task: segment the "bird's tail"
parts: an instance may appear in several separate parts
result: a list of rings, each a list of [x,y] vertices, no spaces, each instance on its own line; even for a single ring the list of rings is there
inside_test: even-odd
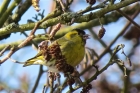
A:
[[[33,60],[28,60],[28,62],[27,60],[23,66],[24,67],[31,65],[33,65],[34,60],[33,62]]]

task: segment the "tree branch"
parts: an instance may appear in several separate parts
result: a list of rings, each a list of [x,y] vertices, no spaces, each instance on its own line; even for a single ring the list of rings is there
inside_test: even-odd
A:
[[[81,16],[81,15],[77,13],[69,12],[63,14],[55,18],[53,18],[49,19],[44,22],[38,27],[39,29],[46,28],[50,26],[52,26],[58,23],[60,23],[64,24],[70,22],[71,22],[72,19],[75,18],[75,22],[79,23],[83,22],[87,22],[97,18],[98,17],[100,17],[107,13],[112,11],[116,9],[118,9],[133,3],[138,1],[136,0],[125,0],[125,1],[115,4],[111,6],[108,6],[102,9],[101,9],[98,11],[91,13]],[[6,27],[0,29],[0,36],[11,33],[16,32],[20,32],[33,29],[33,27],[34,27],[36,23],[31,23],[27,24],[23,24],[18,26],[17,24],[16,28],[14,25],[14,27],[10,26]],[[56,15],[54,14],[58,14],[62,11],[56,11],[52,13],[47,16],[53,15],[55,17]],[[91,26],[95,26],[97,25],[93,25]],[[10,29],[7,28],[9,27]],[[138,7],[137,8],[138,10]],[[133,11],[134,13],[134,10]]]

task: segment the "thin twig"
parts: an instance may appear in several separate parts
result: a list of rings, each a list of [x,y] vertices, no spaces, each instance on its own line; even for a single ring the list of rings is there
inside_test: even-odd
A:
[[[129,62],[129,65],[132,66],[131,60],[130,59],[125,53],[123,47],[122,50],[122,55],[123,53]]]
[[[43,66],[41,65],[40,64],[38,76],[35,83],[33,89],[32,87],[31,93],[35,93],[36,90],[39,83],[39,81],[43,73]]]
[[[83,81],[83,85],[75,86],[77,87],[73,88],[73,91],[68,90],[70,91],[66,92],[69,93],[73,92],[78,89],[84,85],[88,84],[92,81],[96,79],[98,75],[99,75],[103,72],[111,65],[115,63],[116,62],[112,61],[116,54],[120,49],[121,49],[123,48],[119,46],[121,45],[118,45],[114,50],[114,51],[109,61],[106,66],[101,69],[102,70],[97,70],[97,72],[90,78],[84,82]]]
[[[115,38],[110,44],[102,53],[96,61],[95,59],[93,63],[95,63],[93,65],[97,63],[107,52],[110,48],[116,41],[119,37],[123,35],[127,29],[127,27],[128,29],[131,24],[131,22],[129,21],[122,30]],[[81,72],[80,75],[83,75],[84,73],[92,68],[92,66],[90,66],[88,67]],[[132,17],[133,20],[139,13],[139,9],[138,11],[136,11],[134,15]]]
[[[54,86],[53,88],[54,84],[54,78],[51,78],[50,81],[50,93],[53,93],[54,91]]]
[[[33,41],[37,43],[38,43],[44,40],[48,40],[49,39],[49,35],[45,34],[47,35],[45,35],[41,34],[43,35],[38,35],[34,36],[34,37]],[[16,47],[24,41],[26,40],[24,39],[25,40],[20,40],[18,41],[5,44],[1,44],[0,47],[0,51],[1,51],[6,47],[9,45],[11,46],[15,46]],[[28,46],[31,45],[30,41],[29,43],[24,46]],[[9,48],[7,48],[6,51],[11,49]]]
[[[34,45],[36,50],[37,50],[38,46],[33,40],[29,41]],[[25,32],[22,32],[27,38],[28,36]]]
[[[67,86],[67,82],[68,78],[67,76],[63,83],[58,89],[57,91],[61,93],[63,89],[64,90]]]
[[[50,33],[50,40],[53,39],[53,38],[58,30],[60,29],[61,25],[59,22],[52,30]]]
[[[30,33],[30,34],[22,43],[18,45],[19,46],[15,48],[14,46],[9,53],[1,60],[0,59],[0,64],[1,64],[7,60],[7,59],[11,57],[12,53],[13,54],[18,50],[24,46],[28,43],[34,38],[34,34],[40,24],[44,21],[46,20],[44,19],[36,23],[33,29]]]
[[[0,18],[0,26],[1,28],[3,24],[7,19],[12,12],[17,6],[21,1],[22,0],[14,0],[9,6],[6,10],[2,15]],[[1,14],[0,13],[0,15],[1,15]]]
[[[25,62],[20,62],[11,58],[9,58],[12,62],[20,64],[25,64]]]
[[[94,24],[91,20],[91,19],[95,19],[98,17],[96,16],[101,16],[105,14],[114,10],[115,9],[121,8],[130,4],[137,2],[137,0],[129,0],[129,2],[126,0],[124,0],[122,4],[122,1],[121,3],[113,4],[111,7],[109,6],[99,10],[100,11],[93,12],[91,16],[91,14],[87,14],[80,16],[82,15],[77,15],[77,13],[71,12],[65,13],[60,16],[57,15],[59,15],[63,12],[59,10],[57,10],[55,11],[49,14],[48,14],[47,18],[48,20],[42,23],[40,27],[41,28],[46,28],[53,25],[54,24],[61,23],[65,24],[63,23],[68,23],[68,21],[70,22],[72,18],[77,17],[75,22],[79,23],[84,22],[85,22],[86,25],[85,25],[80,28],[84,29],[88,27],[91,27],[99,25],[97,24],[99,23],[95,23],[98,21],[94,22]],[[2,27],[4,28],[0,29],[0,36],[11,33],[16,32],[20,32],[25,30],[29,30],[34,27],[35,23],[31,23],[29,27],[29,24],[26,24],[20,25],[16,28],[12,27],[11,29],[7,29],[7,27]],[[111,22],[114,21],[115,21],[122,16],[119,15],[119,17],[116,17],[115,20],[111,20]],[[93,24],[91,24],[88,26],[86,22],[91,23]],[[110,20],[110,17],[109,20],[104,21],[106,22],[107,24]],[[138,7],[140,6],[138,5],[137,5]],[[129,12],[131,11],[129,10],[128,10]],[[70,30],[69,28],[68,32]],[[136,10],[135,8],[134,10]],[[131,12],[133,12],[132,10]],[[59,17],[56,17],[57,16]],[[55,18],[52,18],[53,17]]]
[[[5,51],[10,48],[10,45],[8,45],[1,51],[0,52],[0,56],[2,56]]]
[[[42,92],[43,93],[45,93],[45,90],[46,86],[44,85]]]
[[[121,10],[117,9],[117,11],[125,17],[136,26],[139,30],[137,31],[140,31],[140,26],[129,17],[123,12]]]
[[[66,9],[64,3],[63,4],[62,0],[58,0],[58,2],[59,2],[61,6],[63,11],[66,12]]]
[[[0,19],[2,15],[2,13],[3,15],[6,10],[10,2],[10,0],[3,0],[3,1],[0,7]]]
[[[100,8],[104,8],[105,7],[107,2],[109,1],[107,0],[105,0],[105,1],[101,3],[96,6],[90,7],[92,6],[90,6],[85,9],[78,12],[79,14],[83,14],[87,12],[95,10]]]
[[[123,85],[124,83],[123,89],[121,93],[128,93],[130,84],[131,84],[130,81],[130,72],[132,71],[128,70],[127,70],[126,74],[127,72],[127,77],[124,78],[124,82]]]

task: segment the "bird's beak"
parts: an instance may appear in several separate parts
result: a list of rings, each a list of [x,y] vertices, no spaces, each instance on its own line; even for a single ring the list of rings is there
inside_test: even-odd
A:
[[[86,39],[84,40],[89,39],[90,39],[89,36],[91,35],[86,34],[84,36],[83,34],[83,39]]]

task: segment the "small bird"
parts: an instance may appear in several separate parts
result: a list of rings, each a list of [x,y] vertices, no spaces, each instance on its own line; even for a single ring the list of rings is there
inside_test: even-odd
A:
[[[77,66],[82,60],[84,57],[85,53],[85,49],[86,39],[88,39],[89,34],[88,36],[83,30],[79,29],[75,29],[67,33],[62,37],[58,39],[53,42],[48,47],[52,46],[53,45],[55,41],[60,45],[60,49],[63,56],[64,54],[65,60],[66,58],[66,63],[73,67]],[[34,57],[26,61],[24,65],[23,66],[23,67],[31,65],[43,65],[47,66],[50,71],[55,72],[60,72],[55,68],[54,64],[55,66],[55,60],[56,62],[55,58],[53,58],[50,60],[46,62],[45,57],[41,55],[43,54],[42,52],[38,52],[38,54]]]

